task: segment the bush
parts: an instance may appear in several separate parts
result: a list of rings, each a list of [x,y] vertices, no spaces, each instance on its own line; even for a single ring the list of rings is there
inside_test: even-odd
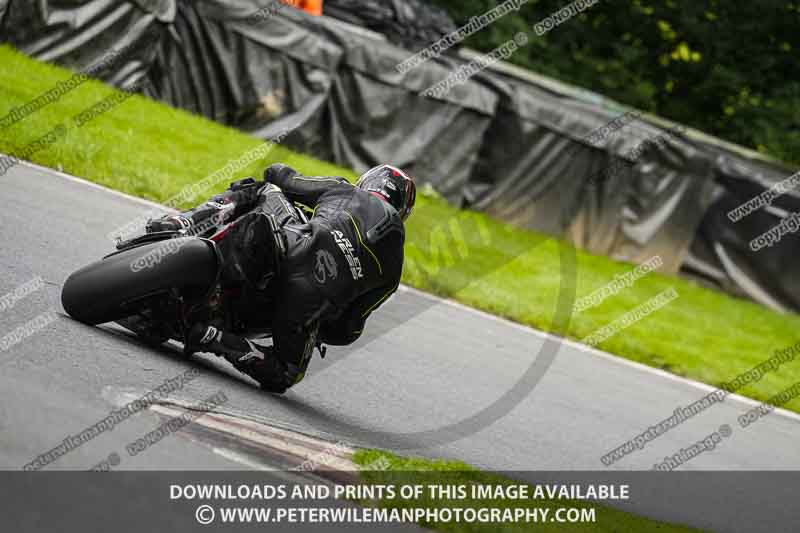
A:
[[[530,43],[510,58],[512,63],[602,94],[631,106],[669,118],[790,163],[800,163],[800,42],[797,37],[797,26],[800,22],[800,4],[786,0],[762,0],[758,2],[734,2],[719,0],[626,0],[622,1],[602,0],[579,15],[538,38],[532,30],[534,25],[550,14],[568,5],[568,0],[531,0],[520,8],[519,14],[510,14],[467,39],[466,45],[482,51],[490,51],[520,31],[529,31]],[[498,5],[488,0],[433,0],[448,11],[459,24]]]

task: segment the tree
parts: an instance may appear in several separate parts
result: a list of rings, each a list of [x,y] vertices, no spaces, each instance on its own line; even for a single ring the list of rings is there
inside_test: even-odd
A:
[[[756,2],[735,2],[719,0],[602,0],[538,38],[533,30],[535,24],[567,5],[565,0],[531,0],[522,6],[518,14],[510,14],[467,39],[465,45],[487,52],[511,38],[519,31],[529,31],[529,44],[510,58],[512,63],[597,92],[626,104],[666,117],[792,163],[800,163],[800,32],[800,1],[760,0]],[[459,26],[498,4],[487,0],[433,0],[451,14]]]

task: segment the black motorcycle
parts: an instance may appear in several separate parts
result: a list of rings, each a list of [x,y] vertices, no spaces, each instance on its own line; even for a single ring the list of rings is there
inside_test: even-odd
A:
[[[132,331],[150,344],[160,344],[171,339],[184,343],[187,334],[195,323],[205,323],[252,340],[270,337],[272,320],[269,310],[276,309],[273,286],[268,276],[255,285],[232,270],[231,244],[239,224],[257,209],[228,221],[218,217],[181,230],[153,232],[116,244],[117,251],[75,272],[66,280],[62,292],[62,305],[68,314],[81,322],[92,325],[109,322],[115,322]],[[307,223],[308,217],[302,207],[295,205],[299,219]],[[271,226],[272,231],[277,231],[272,218],[260,213]]]

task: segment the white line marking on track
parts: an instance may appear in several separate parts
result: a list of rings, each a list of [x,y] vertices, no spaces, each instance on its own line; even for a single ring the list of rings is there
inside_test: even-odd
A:
[[[270,468],[249,459],[233,451],[214,447],[211,451],[215,454],[233,462],[243,465],[251,469],[261,471],[269,471],[280,472],[279,469]]]
[[[547,339],[559,340],[564,344],[584,352],[589,353],[608,361],[634,369],[640,372],[651,374],[695,388],[707,393],[718,390],[717,388],[710,385],[677,375],[605,352],[573,340],[535,329],[463,304],[453,300],[446,299],[433,295],[412,287],[401,285],[400,291],[413,293],[420,297],[433,300],[440,304],[451,306],[480,316],[485,319],[502,323],[510,327],[526,331],[533,335]],[[736,394],[731,394],[725,399],[725,403],[732,400],[754,407],[762,404],[763,402]],[[777,407],[771,414],[781,415],[795,421],[800,422],[800,414]]]
[[[29,167],[42,172],[51,174],[67,180],[121,197],[133,202],[141,204],[154,209],[158,209],[167,212],[177,212],[177,210],[172,209],[160,204],[146,199],[133,196],[81,178],[73,176],[51,168],[41,166],[31,162],[23,161],[17,165]]]

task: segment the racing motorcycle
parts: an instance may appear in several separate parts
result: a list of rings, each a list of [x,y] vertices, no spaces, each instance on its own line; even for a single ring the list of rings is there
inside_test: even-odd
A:
[[[62,304],[67,313],[78,321],[92,325],[115,322],[132,331],[148,343],[156,345],[172,339],[184,344],[186,353],[190,356],[184,340],[194,323],[203,322],[252,340],[270,338],[272,318],[269,311],[277,308],[269,274],[255,285],[235,271],[232,242],[239,226],[248,214],[258,212],[256,208],[231,220],[225,220],[235,208],[235,204],[228,204],[217,214],[190,227],[172,231],[155,231],[116,244],[116,251],[70,275],[62,289]],[[232,189],[262,185],[249,178],[232,185]],[[301,222],[308,222],[308,215],[302,206],[293,206]],[[279,231],[272,218],[260,213],[273,232]]]

